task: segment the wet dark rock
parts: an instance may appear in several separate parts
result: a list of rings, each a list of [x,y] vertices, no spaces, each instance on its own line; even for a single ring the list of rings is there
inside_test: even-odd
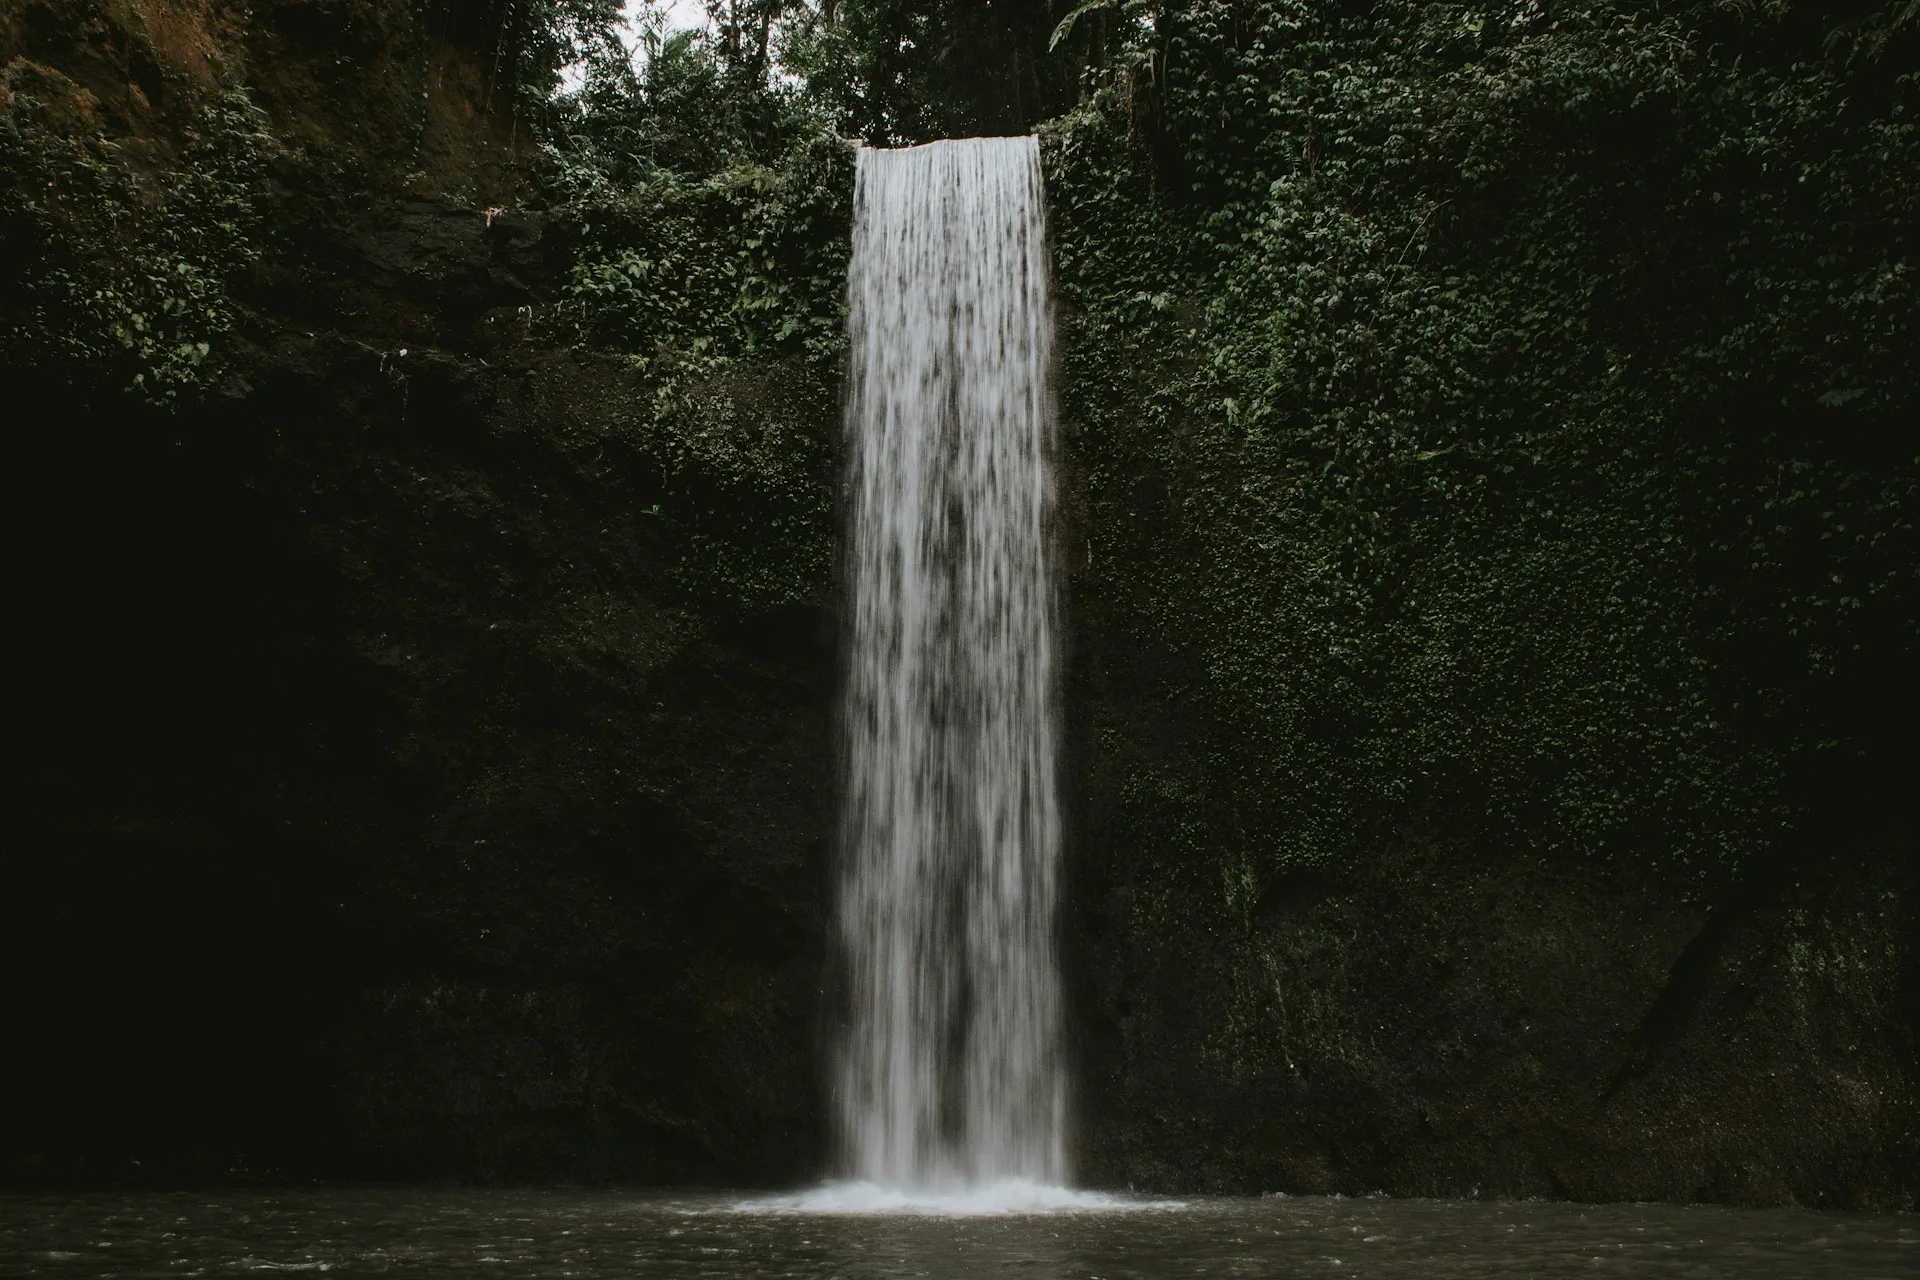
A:
[[[1286,871],[1258,888],[1243,918],[1221,910],[1217,886],[1200,879],[1169,893],[1161,852],[1119,816],[1127,751],[1157,748],[1164,768],[1194,737],[1184,709],[1155,693],[1171,668],[1100,628],[1099,602],[1082,598],[1074,688],[1076,833],[1067,934],[1079,1033],[1080,1168],[1096,1183],[1204,1191],[1523,1197],[1911,1208],[1920,1153],[1913,985],[1915,848],[1892,803],[1889,822],[1817,875],[1751,875],[1717,892],[1629,867],[1507,856],[1454,813],[1434,812],[1387,836],[1364,872]],[[1127,739],[1101,738],[1088,724],[1129,723]]]
[[[656,514],[662,477],[601,407],[630,380],[623,368],[535,334],[565,275],[567,230],[543,213],[394,188],[365,157],[314,148],[311,137],[274,160],[264,253],[236,287],[244,313],[209,399],[173,416],[103,387],[10,381],[29,473],[25,739],[35,744],[7,876],[7,961],[28,994],[9,1016],[11,1106],[0,1138],[11,1181],[36,1182],[307,1176],[779,1181],[815,1168],[820,1148],[816,1075],[831,652],[821,607],[742,615],[687,596]],[[312,46],[383,39],[351,6],[270,7],[254,39]],[[342,148],[387,127],[377,99],[340,102]],[[257,95],[270,104],[299,87],[268,68]]]

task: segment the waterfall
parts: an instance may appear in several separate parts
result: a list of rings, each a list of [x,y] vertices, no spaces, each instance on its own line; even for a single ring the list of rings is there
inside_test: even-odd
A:
[[[1035,139],[1003,137],[859,152],[850,280],[849,508],[850,646],[843,705],[844,765],[838,922],[852,1004],[836,1062],[838,1122],[848,1174],[886,1187],[958,1189],[1017,1179],[1055,1185],[1065,1179],[1060,991],[1053,929],[1061,824],[1057,797],[1056,590],[1049,528],[1053,498],[1049,288],[1039,153]]]

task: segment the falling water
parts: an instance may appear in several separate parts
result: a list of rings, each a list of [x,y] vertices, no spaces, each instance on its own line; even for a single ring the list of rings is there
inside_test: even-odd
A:
[[[1055,592],[1049,535],[1051,430],[1048,281],[1039,154],[1034,138],[955,140],[859,156],[850,284],[851,646],[844,705],[845,767],[839,921],[853,1003],[838,1062],[839,1122],[849,1174],[884,1187],[954,1189],[1018,1180],[1057,1185],[1064,1177],[1060,995],[1053,922],[1060,825],[1056,794]]]

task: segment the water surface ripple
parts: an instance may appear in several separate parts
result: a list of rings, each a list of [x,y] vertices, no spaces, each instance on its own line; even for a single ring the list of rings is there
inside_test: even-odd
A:
[[[1172,1208],[958,1217],[738,1212],[739,1196],[560,1190],[327,1189],[285,1192],[0,1196],[0,1276],[95,1277],[255,1276],[288,1272],[429,1277],[745,1278],[1158,1280],[1180,1277],[1511,1277],[1606,1276],[1714,1278],[1910,1277],[1920,1271],[1920,1218],[1890,1215],[1664,1206],[1306,1198],[1198,1198]]]

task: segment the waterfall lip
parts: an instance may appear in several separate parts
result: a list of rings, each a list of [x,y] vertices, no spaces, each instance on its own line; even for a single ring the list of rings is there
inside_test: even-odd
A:
[[[969,144],[1020,142],[1038,138],[1037,133],[989,135],[971,135],[949,138],[931,139],[925,142],[893,147],[876,146],[861,139],[842,139],[854,144],[859,150],[879,153],[894,154]]]
[[[1184,1201],[1144,1198],[1038,1182],[1024,1178],[1011,1178],[989,1183],[954,1188],[888,1187],[862,1180],[832,1182],[798,1192],[739,1201],[730,1208],[736,1213],[805,1216],[985,1217],[1179,1210],[1188,1207]]]

